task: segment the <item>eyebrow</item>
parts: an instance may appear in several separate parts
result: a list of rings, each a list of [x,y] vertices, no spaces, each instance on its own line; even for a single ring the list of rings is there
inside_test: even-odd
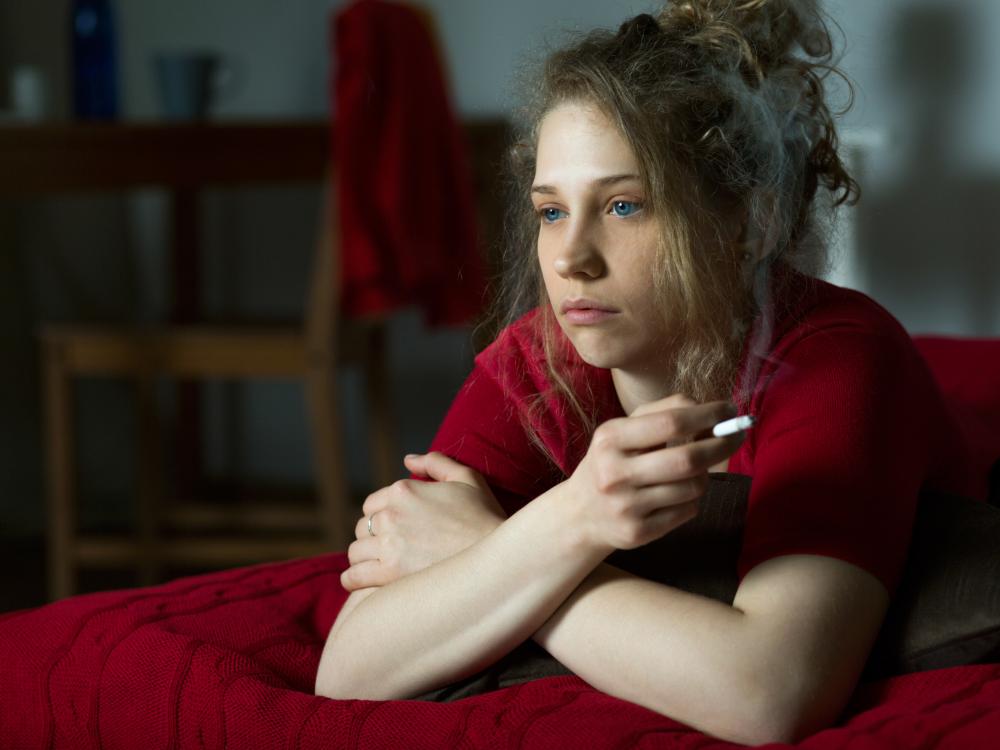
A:
[[[634,180],[639,180],[638,174],[618,174],[600,178],[594,181],[594,184],[600,187],[605,187],[620,182]],[[554,194],[557,192],[556,188],[550,185],[541,184],[532,186],[530,193],[549,194]]]

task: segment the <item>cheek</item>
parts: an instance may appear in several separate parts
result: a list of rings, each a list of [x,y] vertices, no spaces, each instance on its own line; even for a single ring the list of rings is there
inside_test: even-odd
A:
[[[554,269],[554,261],[547,249],[544,242],[539,239],[536,255],[544,284],[550,295],[560,280],[559,276]]]
[[[544,272],[547,272],[548,267],[552,264],[550,262],[551,250],[551,242],[546,238],[544,234],[540,232],[536,241],[536,258]]]
[[[554,274],[543,271],[542,275],[546,296],[551,304],[555,305],[561,297],[559,284],[561,279]]]
[[[656,293],[654,275],[655,267],[651,259],[641,259],[637,258],[630,261],[627,265],[620,267],[619,274],[620,285],[626,290],[627,295],[639,305],[651,304],[652,299]]]
[[[621,290],[621,296],[625,299],[631,322],[638,327],[641,336],[655,339],[661,337],[665,331],[664,306],[662,296],[663,292],[656,287],[649,269],[645,268],[643,273],[631,276],[627,282],[623,279]]]
[[[661,272],[659,255],[656,248],[655,238],[644,236],[632,244],[633,249],[623,261],[621,268],[622,278],[632,290],[644,300],[651,300],[657,293],[655,275]]]

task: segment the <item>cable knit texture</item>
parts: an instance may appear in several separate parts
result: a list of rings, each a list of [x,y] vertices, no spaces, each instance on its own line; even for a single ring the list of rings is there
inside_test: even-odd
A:
[[[183,579],[157,587],[87,595],[0,617],[0,748],[240,748],[244,750],[286,748],[700,748],[704,750],[737,746],[705,736],[654,712],[601,693],[574,676],[545,678],[455,702],[328,700],[311,694],[324,637],[347,596],[337,578],[347,563],[343,553]],[[922,672],[861,687],[846,717],[837,727],[820,733],[797,745],[813,749],[863,747],[986,748],[1000,735],[1000,664]]]

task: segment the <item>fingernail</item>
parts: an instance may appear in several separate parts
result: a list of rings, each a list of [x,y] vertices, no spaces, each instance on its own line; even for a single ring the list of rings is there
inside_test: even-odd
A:
[[[410,459],[418,457],[418,454],[409,453],[404,456],[404,459]]]

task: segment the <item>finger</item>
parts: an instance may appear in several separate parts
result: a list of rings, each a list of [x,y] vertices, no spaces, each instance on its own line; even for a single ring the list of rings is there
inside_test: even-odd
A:
[[[625,474],[628,482],[634,486],[641,487],[687,479],[707,472],[709,468],[728,458],[739,448],[746,436],[744,432],[721,438],[708,438],[681,445],[634,455],[625,459],[626,463]]]
[[[683,408],[696,405],[698,403],[684,394],[673,394],[671,396],[641,405],[634,410],[630,416],[642,416],[646,414],[669,409]]]
[[[349,561],[353,565],[369,560],[379,560],[380,543],[377,539],[370,537],[357,539],[349,545],[347,551]]]
[[[699,508],[699,500],[693,500],[689,502],[658,510],[648,515],[645,520],[649,534],[649,541],[659,538],[680,526],[692,520],[697,516]]]
[[[624,451],[637,451],[660,447],[670,442],[689,438],[710,429],[717,423],[734,415],[736,411],[734,404],[723,401],[718,401],[686,407],[656,411],[652,413],[615,420],[602,425],[600,429],[608,428],[617,447]]]
[[[393,485],[380,489],[367,496],[362,506],[362,511],[365,516],[371,516],[378,512],[387,508],[389,504],[390,497]]]
[[[428,477],[437,481],[444,481],[461,482],[476,487],[485,488],[485,483],[481,476],[478,472],[452,459],[443,453],[435,451],[422,456],[422,466]]]
[[[369,539],[379,535],[380,531],[384,531],[386,527],[387,515],[387,511],[376,511],[360,518],[357,522],[354,531],[357,540]]]
[[[362,516],[357,522],[354,530],[355,538],[358,540],[371,536],[368,531],[367,525],[368,523],[368,516]]]
[[[379,561],[375,560],[370,560],[351,566],[341,574],[341,583],[344,588],[350,591],[377,586],[382,586],[388,583]]]
[[[708,481],[707,475],[701,474],[688,479],[640,488],[635,494],[634,511],[637,516],[644,517],[661,509],[682,505],[701,498],[707,493]]]
[[[413,474],[417,476],[424,477],[428,477],[424,464],[425,454],[407,454],[403,459],[405,468]]]

